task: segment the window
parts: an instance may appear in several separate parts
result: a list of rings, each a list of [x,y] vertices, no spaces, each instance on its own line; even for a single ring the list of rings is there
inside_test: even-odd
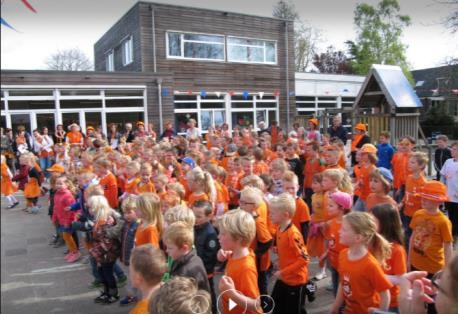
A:
[[[106,61],[106,71],[114,71],[114,51],[112,50],[107,54]]]
[[[224,49],[224,36],[186,33],[167,32],[167,43],[168,47],[167,52],[167,56],[170,58],[196,59],[205,60],[216,60],[223,61],[225,60]]]
[[[125,40],[122,44],[122,49],[123,65],[125,66],[133,62],[133,40],[131,35],[130,37]]]
[[[276,64],[276,41],[269,41],[254,39],[248,39],[233,37],[227,37],[228,49],[228,61],[237,62],[259,63]]]

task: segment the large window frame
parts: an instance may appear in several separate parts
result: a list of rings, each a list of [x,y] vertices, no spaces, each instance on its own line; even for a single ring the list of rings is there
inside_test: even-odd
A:
[[[123,66],[126,66],[132,63],[133,63],[133,36],[129,36],[123,40],[122,43],[122,58]]]
[[[226,59],[226,44],[224,35],[192,32],[187,32],[170,30],[166,32],[166,53],[167,59],[172,59],[201,61],[220,62],[224,62]],[[185,57],[185,43],[194,43],[214,45],[222,45],[223,58],[219,59],[207,58],[201,58]],[[169,46],[170,45],[169,38],[169,34],[175,33],[180,35],[180,56],[170,55]],[[195,35],[209,36],[220,37],[222,40],[222,42],[218,42],[193,40],[186,39],[184,38],[186,34]]]
[[[278,61],[277,48],[277,40],[270,40],[253,38],[234,36],[226,36],[227,52],[227,61],[231,63],[236,63],[259,64],[265,64],[276,65]],[[234,47],[245,47],[248,49],[252,48],[259,49],[263,49],[263,61],[249,61],[251,60],[246,61],[242,60],[232,59],[230,55],[229,50],[231,46]],[[267,61],[267,43],[273,43],[275,51],[275,61],[271,62],[272,61]],[[235,43],[230,42],[231,39],[234,39],[250,41],[250,40],[262,42],[262,45]]]
[[[106,70],[107,72],[111,72],[115,71],[114,58],[114,50],[112,49],[106,53]]]

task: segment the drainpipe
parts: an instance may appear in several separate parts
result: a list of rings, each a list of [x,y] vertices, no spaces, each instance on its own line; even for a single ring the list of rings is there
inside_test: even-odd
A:
[[[289,131],[290,123],[290,110],[289,81],[289,57],[288,36],[288,21],[285,21],[284,26],[285,24],[285,40],[286,50],[285,48],[286,54],[286,96],[287,112],[286,127],[287,131]]]
[[[152,20],[152,31],[153,49],[153,72],[155,73],[157,72],[156,57],[156,45],[155,26],[155,12],[151,5],[150,7]],[[162,128],[161,131],[162,133]]]
[[[157,79],[158,92],[158,96],[159,114],[159,126],[160,134],[164,133],[163,132],[163,126],[162,107],[162,87],[161,89],[162,79],[160,78]]]

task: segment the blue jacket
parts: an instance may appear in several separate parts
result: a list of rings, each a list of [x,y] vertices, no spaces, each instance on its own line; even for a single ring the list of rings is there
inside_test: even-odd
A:
[[[377,147],[377,154],[378,160],[377,167],[383,167],[390,170],[392,166],[391,163],[394,154],[394,150],[392,146],[388,143],[383,143],[385,144],[378,144]]]
[[[121,236],[121,250],[120,261],[125,264],[124,265],[128,266],[130,261],[130,256],[135,243],[135,234],[139,223],[138,221],[130,222],[130,223],[126,221],[123,226]]]
[[[208,275],[213,274],[215,266],[217,262],[217,253],[220,247],[216,231],[210,222],[205,223],[194,227],[195,240],[194,242],[196,249],[197,254],[202,260],[207,273]]]

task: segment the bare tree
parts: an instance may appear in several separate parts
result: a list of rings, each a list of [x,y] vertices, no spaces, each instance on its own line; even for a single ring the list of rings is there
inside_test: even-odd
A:
[[[321,39],[321,32],[308,23],[301,20],[297,11],[293,3],[289,0],[281,0],[273,7],[273,16],[279,18],[294,21],[295,59],[295,70],[301,72],[306,71],[312,64],[313,58],[317,51],[317,46]]]
[[[436,0],[436,2],[442,5],[449,7],[450,11],[449,10],[450,13],[440,22],[448,29],[449,29],[452,34],[456,33],[458,29],[458,0]]]
[[[71,48],[73,49],[60,50],[53,54],[49,56],[45,62],[49,70],[68,71],[84,71],[93,70],[93,67],[92,63],[83,51],[78,48]]]

